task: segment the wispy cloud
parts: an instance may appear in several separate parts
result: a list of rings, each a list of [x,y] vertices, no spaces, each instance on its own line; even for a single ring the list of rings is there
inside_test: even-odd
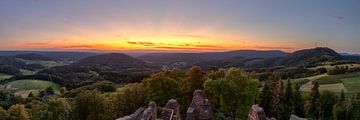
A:
[[[345,19],[345,17],[341,16],[335,16],[336,19],[341,20]]]
[[[131,41],[126,42],[129,44],[135,45],[148,46],[155,46],[157,45],[151,42],[143,42],[139,41],[135,42]]]
[[[278,47],[274,46],[276,47],[266,46],[254,46],[255,49],[264,49],[277,50],[291,50],[296,49],[298,48],[290,47]]]

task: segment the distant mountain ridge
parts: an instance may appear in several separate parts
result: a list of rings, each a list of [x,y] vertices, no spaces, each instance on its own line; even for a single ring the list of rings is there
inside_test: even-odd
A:
[[[249,50],[237,50],[235,51],[219,52],[215,52],[195,53],[157,53],[149,54],[138,57],[138,59],[154,64],[161,65],[167,65],[175,67],[178,65],[190,65],[195,63],[207,61],[222,60],[238,58],[263,58],[280,57],[289,54],[282,51],[276,50],[265,51]]]

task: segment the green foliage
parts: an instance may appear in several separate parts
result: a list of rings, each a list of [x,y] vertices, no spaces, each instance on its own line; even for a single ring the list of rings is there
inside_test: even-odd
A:
[[[29,118],[28,112],[25,111],[25,106],[22,104],[18,104],[11,106],[8,110],[8,111],[10,115],[9,120],[28,120]]]
[[[289,119],[291,114],[293,114],[293,97],[292,86],[290,81],[288,78],[286,88],[283,100],[283,102],[280,107],[281,107],[280,112],[279,110],[280,115],[279,116],[279,120],[287,120]]]
[[[305,117],[304,102],[304,100],[301,94],[300,90],[300,86],[297,82],[296,84],[295,91],[294,90],[293,96],[293,100],[294,114],[300,117]]]
[[[209,80],[204,84],[205,88],[205,90],[215,96],[219,96],[220,98],[220,103],[221,111],[225,113],[233,119],[238,118],[246,118],[250,108],[255,102],[256,97],[257,99],[258,93],[258,81],[252,79],[247,76],[244,75],[243,71],[238,68],[230,68],[227,72],[224,78],[223,78],[216,80]]]
[[[8,112],[1,107],[0,108],[0,120],[7,120],[9,117],[10,116]]]
[[[129,84],[121,88],[117,91],[111,94],[111,99],[114,105],[114,108],[113,113],[115,118],[118,118],[123,116],[132,114],[133,112],[137,110],[139,106],[144,106],[144,98],[145,90],[142,84],[140,83],[136,83],[134,84]]]
[[[309,104],[307,110],[307,115],[311,118],[316,118],[319,114],[319,108],[320,102],[319,104],[320,97],[320,93],[318,87],[319,89],[319,84],[316,82],[315,81],[313,88],[312,87],[310,97]]]
[[[74,102],[75,102],[73,106],[73,119],[78,120],[107,120],[112,119],[110,114],[109,116],[109,111],[112,105],[108,104],[110,103],[108,99],[98,92],[96,91],[83,91],[75,97]]]
[[[188,70],[186,74],[186,78],[181,81],[180,84],[181,91],[183,94],[184,100],[186,105],[190,104],[191,100],[192,100],[192,96],[194,91],[199,89],[203,89],[203,83],[204,83],[206,79],[204,74],[199,66],[194,66]]]
[[[336,97],[334,93],[327,91],[323,91],[320,97],[320,109],[319,107],[320,112],[320,116],[317,118],[325,120],[329,119],[332,119],[332,115],[333,107],[336,103]]]
[[[145,99],[146,103],[149,103],[151,101],[155,101],[158,105],[163,106],[164,106],[169,99],[175,99],[179,100],[180,96],[180,91],[179,82],[168,76],[166,76],[163,72],[159,72],[161,73],[158,73],[151,75],[151,77],[144,80],[143,83],[145,87]]]
[[[270,85],[269,81],[265,81],[264,84],[264,88],[263,86],[262,91],[260,97],[260,105],[264,110],[267,115],[269,114],[268,111],[270,111],[271,105],[269,104],[272,104],[268,101],[271,101],[271,97],[272,93],[269,83]]]
[[[215,71],[214,70],[209,72],[207,75],[209,79],[213,80],[217,80],[221,78],[224,78],[226,73],[225,74],[225,70],[223,69],[219,69]]]

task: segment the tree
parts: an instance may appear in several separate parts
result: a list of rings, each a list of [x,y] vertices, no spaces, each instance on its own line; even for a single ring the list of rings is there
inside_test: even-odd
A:
[[[277,76],[272,76],[274,77],[270,77],[269,80],[273,81],[271,82],[273,87],[272,90],[271,99],[270,104],[269,117],[279,118],[278,117],[279,107],[281,107],[281,104],[283,100],[284,89],[282,79],[281,81],[281,77]]]
[[[315,81],[313,88],[311,90],[309,104],[307,110],[307,114],[308,114],[310,118],[317,118],[318,115],[319,117],[319,106],[320,102],[319,104],[320,95],[319,91],[318,87],[319,89],[319,84],[316,82]]]
[[[219,96],[220,98],[220,103],[221,111],[223,112],[232,119],[239,118],[245,119],[246,118],[250,108],[255,102],[256,97],[257,99],[258,93],[258,81],[250,78],[251,77],[245,76],[245,75],[243,71],[238,68],[230,68],[227,72],[224,78],[223,78],[216,80],[210,80],[206,81],[204,85],[205,89],[208,93],[210,93],[215,96]]]
[[[28,94],[28,98],[33,98],[34,96],[35,95],[31,92]]]
[[[181,88],[181,92],[183,93],[184,100],[186,105],[190,104],[191,100],[192,100],[192,96],[194,91],[199,89],[203,89],[203,83],[204,83],[206,79],[205,78],[205,74],[204,74],[199,66],[193,66],[188,70],[186,74],[186,78],[181,81],[180,84]]]
[[[270,102],[268,101],[271,101],[272,92],[269,83],[270,85],[269,81],[265,81],[264,84],[264,88],[263,86],[262,91],[260,97],[260,105],[264,110],[268,117],[269,116],[268,113],[269,115],[268,111],[269,113],[271,107],[270,105]]]
[[[108,107],[109,100],[107,99],[97,91],[84,91],[80,93],[74,98],[73,115],[73,119],[78,120],[106,120],[111,119],[111,116],[109,115],[108,114],[111,107],[109,105]]]
[[[28,112],[25,111],[25,106],[22,104],[17,104],[12,106],[8,109],[8,111],[10,116],[10,120],[28,120],[29,118]]]
[[[148,78],[143,81],[143,83],[145,90],[145,100],[148,104],[151,101],[155,101],[160,106],[164,106],[169,99],[175,99],[179,100],[180,96],[180,90],[178,81],[175,80],[166,75],[162,72],[151,75],[150,78]]]
[[[1,107],[0,108],[0,120],[7,120],[9,117],[10,116],[8,112]]]
[[[60,98],[58,99],[54,99],[50,100],[48,104],[47,111],[49,111],[51,116],[50,117],[51,120],[66,120],[70,119],[71,107],[67,101],[66,99]]]
[[[213,80],[217,80],[225,77],[225,73],[226,74],[224,69],[218,69],[215,71],[216,70],[209,71],[207,75],[209,79]]]
[[[135,111],[141,106],[144,106],[144,97],[145,91],[143,85],[140,83],[135,83],[133,84],[129,84],[121,88],[117,91],[113,93],[112,92],[111,98],[114,104],[114,108],[113,112],[114,116],[114,119],[117,118],[132,114]]]
[[[287,83],[285,93],[281,107],[280,112],[279,110],[280,115],[279,116],[279,120],[287,120],[289,119],[291,114],[293,114],[293,103],[292,86],[289,78],[287,81]]]
[[[300,91],[300,87],[298,83],[296,83],[293,99],[294,114],[300,117],[305,117],[304,110],[304,100],[302,96]]]
[[[336,103],[336,98],[335,94],[329,91],[323,91],[320,97],[320,106],[319,111],[320,109],[320,114],[319,119],[325,120],[330,119],[332,119],[333,113],[332,115],[333,109],[333,107]]]

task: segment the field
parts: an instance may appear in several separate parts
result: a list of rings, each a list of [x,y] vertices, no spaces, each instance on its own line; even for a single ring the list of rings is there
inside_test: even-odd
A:
[[[12,77],[12,75],[9,75],[0,73],[0,80],[2,80],[7,79]]]
[[[332,65],[334,66],[329,65],[317,66],[318,67],[308,68],[310,69],[325,68],[328,70],[332,69],[336,66],[343,67],[348,66],[350,68],[356,67],[360,67],[360,64],[343,64],[339,65]]]
[[[360,86],[360,72],[356,72],[354,73],[350,73],[338,75],[330,75],[319,77],[315,79],[313,79],[307,83],[303,85],[300,89],[305,92],[310,92],[313,86],[312,82],[315,81],[317,81],[318,82],[320,86],[319,89],[320,91],[327,90],[334,92],[340,92],[343,90],[348,93],[351,93],[360,92],[359,88]]]
[[[31,92],[33,92],[35,94],[37,94],[39,91],[44,89],[48,87],[53,87],[56,92],[60,91],[59,90],[59,85],[55,83],[49,81],[37,80],[16,80],[18,81],[14,81],[1,86],[0,85],[0,89],[5,90],[11,91],[15,93],[15,95],[19,95],[23,97],[27,97],[27,95]]]
[[[62,62],[52,61],[39,61],[25,60],[21,60],[23,61],[27,64],[38,64],[43,66],[47,68],[49,68],[57,66],[62,66],[66,64]]]

